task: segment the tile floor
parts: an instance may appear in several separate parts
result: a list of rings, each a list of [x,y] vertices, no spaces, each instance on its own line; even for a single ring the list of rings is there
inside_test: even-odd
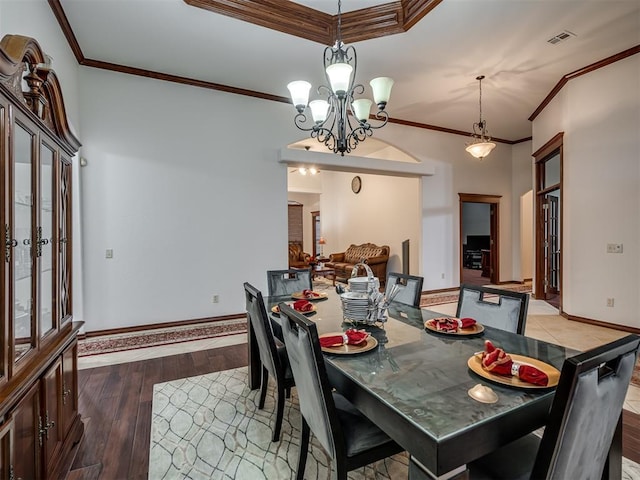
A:
[[[558,310],[546,302],[530,298],[526,325],[525,335],[552,343],[583,351],[615,340],[629,334],[622,331],[568,320],[558,314]],[[625,402],[624,408],[640,415],[640,387],[630,385]],[[448,315],[455,315],[457,303],[430,306],[430,309]]]
[[[626,335],[628,333],[612,329],[570,321],[558,315],[558,310],[544,301],[531,299],[529,305],[525,335],[580,350],[585,350],[609,342]],[[80,357],[78,363],[80,369],[92,368],[105,365],[123,363],[225,346],[234,345],[246,342],[246,333],[155,347],[151,347],[99,355]],[[624,408],[640,415],[640,387],[630,385]],[[444,314],[455,315],[456,303],[430,306],[430,309]]]

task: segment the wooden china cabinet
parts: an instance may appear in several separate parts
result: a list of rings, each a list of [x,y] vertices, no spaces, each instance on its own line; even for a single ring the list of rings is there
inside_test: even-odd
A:
[[[72,458],[73,446],[82,438],[83,426],[78,410],[77,377],[77,334],[82,322],[72,322],[71,257],[71,161],[81,144],[70,130],[57,77],[47,62],[48,58],[34,39],[17,35],[7,35],[0,42],[0,223],[3,239],[0,243],[0,479],[33,480],[63,478]]]

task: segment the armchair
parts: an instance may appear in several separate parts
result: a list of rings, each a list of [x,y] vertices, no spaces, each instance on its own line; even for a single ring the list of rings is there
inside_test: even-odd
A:
[[[303,251],[302,245],[298,243],[289,243],[289,268],[309,268],[309,262],[311,255]]]

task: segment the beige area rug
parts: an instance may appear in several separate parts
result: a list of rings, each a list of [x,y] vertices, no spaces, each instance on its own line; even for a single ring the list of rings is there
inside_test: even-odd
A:
[[[246,316],[242,318],[164,328],[127,333],[84,338],[78,341],[78,357],[116,352],[134,349],[198,340],[243,333],[247,332],[247,323]]]
[[[423,294],[421,297],[420,306],[424,307],[449,303],[454,303],[458,301],[459,295],[459,291],[430,294]],[[523,284],[507,284],[494,287],[500,289],[518,292],[529,293],[532,291],[531,285]]]
[[[298,458],[301,421],[295,387],[286,402],[280,442],[271,442],[272,428],[275,416],[274,382],[270,382],[264,410],[258,410],[259,390],[249,391],[247,367],[233,369],[154,385],[149,464],[149,480],[184,479],[287,480],[294,478]],[[381,479],[393,480],[408,477],[408,458],[406,454],[400,454],[349,473],[350,480]],[[332,478],[329,458],[312,434],[304,479],[309,480],[328,480]]]

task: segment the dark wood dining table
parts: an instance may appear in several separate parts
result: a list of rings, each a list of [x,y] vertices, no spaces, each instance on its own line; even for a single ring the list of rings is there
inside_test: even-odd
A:
[[[579,352],[561,346],[486,326],[482,333],[472,336],[449,335],[433,332],[424,328],[425,320],[444,316],[440,313],[401,304],[391,304],[386,322],[373,325],[356,324],[355,328],[365,328],[377,341],[377,347],[367,352],[356,354],[325,354],[325,362],[332,385],[410,454],[409,478],[465,478],[466,464],[544,425],[554,396],[554,388],[515,388],[497,383],[475,373],[468,366],[468,359],[483,349],[485,340],[489,340],[509,353],[535,358],[560,370],[565,359]],[[310,317],[316,323],[319,334],[344,331],[355,326],[344,319],[339,296],[331,291],[326,299],[314,302],[316,310]],[[260,386],[260,361],[252,329],[249,324],[249,381],[252,390]],[[621,431],[613,441],[620,445],[610,450],[607,478],[621,478]],[[468,391],[477,384],[489,386],[499,396],[496,403],[488,404],[472,399]],[[278,336],[280,317],[270,312],[272,307],[282,302],[293,301],[288,297],[267,297],[264,304],[271,316],[274,333]]]

